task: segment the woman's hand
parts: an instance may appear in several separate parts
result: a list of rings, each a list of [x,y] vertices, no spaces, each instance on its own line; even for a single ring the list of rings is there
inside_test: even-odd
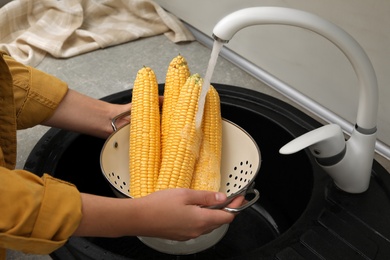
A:
[[[53,115],[42,123],[44,125],[68,130],[103,138],[107,138],[113,131],[111,124],[112,119],[116,116],[131,109],[131,104],[113,104],[87,96],[71,89],[69,89],[67,93],[55,111]],[[129,122],[129,117],[126,117],[119,120],[117,126],[119,127]]]
[[[189,189],[169,189],[155,192],[145,197],[135,200],[143,205],[144,209],[142,213],[145,223],[148,223],[149,228],[144,231],[143,235],[157,237],[166,238],[176,240],[186,240],[197,237],[203,234],[208,233],[224,224],[230,223],[234,219],[235,215],[222,210],[208,209],[200,206],[211,206],[225,202],[226,198],[226,194],[204,191],[197,191]],[[230,204],[230,207],[237,207],[241,205],[243,201],[243,197],[239,197]]]
[[[230,223],[234,219],[235,215],[222,210],[212,209],[208,209],[200,206],[209,206],[219,204],[226,201],[226,195],[222,193],[203,191],[197,191],[189,189],[169,189],[156,192],[144,197],[136,199],[124,199],[110,198],[86,194],[82,194],[82,200],[83,206],[82,210],[83,216],[81,223],[73,235],[80,236],[98,236],[109,237],[132,236],[144,236],[157,237],[175,240],[187,240],[209,232],[224,224]],[[244,197],[237,197],[228,207],[238,207],[243,203]]]
[[[55,111],[53,115],[42,123],[44,125],[73,131],[98,137],[103,138],[107,138],[113,131],[111,124],[113,118],[123,113],[131,110],[131,103],[123,104],[114,104],[90,97],[71,89],[69,89],[67,93]],[[117,129],[131,121],[130,120],[130,115],[117,120],[116,123]],[[159,96],[160,107],[163,103],[163,96]]]

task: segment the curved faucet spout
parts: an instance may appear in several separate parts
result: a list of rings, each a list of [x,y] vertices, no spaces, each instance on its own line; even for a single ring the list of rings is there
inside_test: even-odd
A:
[[[366,53],[356,40],[346,32],[334,24],[322,18],[310,13],[294,9],[277,7],[254,7],[244,9],[231,13],[218,22],[213,30],[213,35],[214,39],[226,43],[240,30],[246,27],[254,25],[265,25],[269,24],[294,26],[309,30],[322,36],[338,47],[344,54],[350,62],[357,76],[359,84],[359,101],[357,114],[356,125],[351,137],[346,144],[346,149],[344,157],[339,160],[333,165],[321,165],[329,174],[334,180],[337,186],[348,192],[356,193],[365,191],[368,187],[375,148],[378,104],[378,91],[377,80],[374,69]],[[316,150],[321,150],[327,146],[332,145],[328,141],[333,139],[329,137],[329,140],[311,144],[316,146]],[[291,145],[295,145],[296,141],[292,144],[288,144],[280,151],[289,150]],[[303,139],[312,136],[311,134],[300,137],[300,142],[307,143]],[[312,155],[319,157],[318,153]]]
[[[336,45],[345,55],[351,63],[358,78],[360,86],[359,104],[356,122],[359,128],[363,128],[362,132],[376,132],[378,101],[378,93],[377,80],[374,69],[367,55],[357,41],[341,28],[330,22],[313,14],[306,12],[294,9],[278,7],[253,7],[239,10],[226,16],[217,23],[213,30],[213,35],[214,39],[224,42],[228,42],[240,30],[246,27],[256,25],[286,25],[298,27],[312,31],[324,37]]]

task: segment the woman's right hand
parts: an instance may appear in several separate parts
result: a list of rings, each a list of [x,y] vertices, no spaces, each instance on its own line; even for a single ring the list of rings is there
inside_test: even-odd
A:
[[[169,189],[156,192],[144,197],[135,199],[128,199],[110,198],[87,194],[81,194],[83,206],[82,210],[83,216],[79,226],[73,235],[80,236],[96,236],[109,237],[132,236],[146,236],[163,238],[182,241],[197,237],[203,234],[208,233],[222,225],[233,221],[235,214],[216,209],[210,209],[200,206],[210,206],[219,204],[225,202],[226,198],[225,194],[219,192],[199,191],[188,189]],[[241,196],[232,201],[227,207],[239,207],[245,199]]]
[[[148,223],[146,229],[142,231],[142,236],[148,236],[164,238],[175,240],[186,240],[197,237],[203,234],[208,233],[224,224],[230,223],[234,219],[235,215],[221,210],[213,209],[209,209],[200,206],[210,206],[219,204],[225,202],[226,198],[225,193],[204,191],[197,191],[189,189],[169,189],[156,192],[139,199],[135,199],[143,208],[142,214],[145,223]],[[243,201],[243,197],[239,197],[228,206],[233,207],[237,207],[241,205]]]

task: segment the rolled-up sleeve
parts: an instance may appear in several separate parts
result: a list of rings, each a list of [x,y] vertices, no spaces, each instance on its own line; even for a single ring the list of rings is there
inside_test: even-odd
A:
[[[4,213],[0,219],[0,248],[7,248],[35,254],[48,254],[61,247],[74,232],[80,223],[82,215],[81,197],[79,192],[74,185],[54,178],[46,174],[42,178],[22,170],[9,170],[0,166],[0,195],[0,203],[2,212]]]
[[[16,128],[20,129],[35,126],[51,116],[67,92],[67,85],[58,79],[33,68],[25,66],[15,61],[1,51],[0,73],[1,83],[0,101],[2,101],[0,111],[0,206],[0,260],[4,255],[4,249],[7,248],[35,254],[48,254],[62,246],[78,227],[82,217],[82,206],[80,193],[75,186],[46,174],[42,178],[24,170],[13,170],[16,150]]]
[[[40,124],[51,116],[69,89],[66,83],[52,75],[46,73],[29,66],[24,65],[16,61],[9,56],[5,55],[3,56],[9,67],[9,69],[13,79],[14,97],[17,120],[17,129],[25,129]]]

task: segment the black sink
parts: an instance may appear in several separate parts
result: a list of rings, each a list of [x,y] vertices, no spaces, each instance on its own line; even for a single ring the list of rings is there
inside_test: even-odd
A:
[[[321,124],[293,107],[277,99],[255,91],[237,87],[219,84],[213,84],[220,93],[223,117],[241,126],[255,139],[262,153],[262,165],[255,184],[261,195],[257,203],[237,216],[223,239],[213,247],[197,254],[185,256],[176,256],[159,253],[141,243],[136,237],[110,238],[88,238],[72,237],[66,245],[50,255],[55,259],[280,259],[387,259],[390,255],[390,175],[381,165],[374,161],[370,188],[364,194],[348,194],[337,189],[329,177],[316,163],[310,152],[306,150],[292,155],[280,155],[278,149],[294,138],[321,126]],[[67,131],[51,128],[41,139],[31,153],[24,168],[41,176],[45,172],[73,183],[83,192],[115,197],[101,172],[99,162],[100,153],[104,140]],[[109,96],[102,99],[114,103],[125,103],[131,101],[131,91],[126,90]],[[163,94],[163,84],[159,91]]]

